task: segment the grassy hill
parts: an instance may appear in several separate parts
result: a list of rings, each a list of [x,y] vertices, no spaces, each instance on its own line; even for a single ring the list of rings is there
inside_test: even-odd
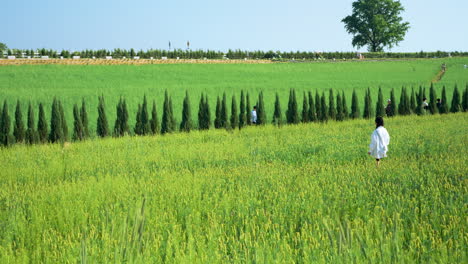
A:
[[[375,161],[366,154],[371,132],[375,129],[372,120],[276,127],[250,127],[240,131],[215,130],[165,136],[112,138],[60,145],[15,146],[0,150],[0,263],[126,262],[155,263],[159,262],[214,263],[236,262],[373,263],[381,262],[466,263],[467,198],[468,153],[467,114],[461,113],[444,115],[399,117],[385,120],[391,139],[388,156],[377,171]]]

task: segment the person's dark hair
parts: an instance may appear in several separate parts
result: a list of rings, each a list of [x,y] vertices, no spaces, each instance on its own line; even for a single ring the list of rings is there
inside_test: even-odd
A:
[[[253,106],[253,109],[256,109],[256,106]]]
[[[437,98],[437,102],[440,102],[442,100],[439,98]]]
[[[428,99],[425,97],[424,96],[423,101],[426,101]]]
[[[382,117],[378,116],[378,118],[377,116],[375,120],[376,126],[377,129],[380,125],[381,126],[383,127],[384,125],[384,121]]]

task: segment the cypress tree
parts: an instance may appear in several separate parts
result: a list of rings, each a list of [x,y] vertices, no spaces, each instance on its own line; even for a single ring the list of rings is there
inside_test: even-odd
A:
[[[219,97],[218,95],[217,100],[215,116],[214,125],[216,129],[222,128],[221,127],[221,102]]]
[[[343,107],[340,93],[338,93],[337,96],[337,101],[336,99],[337,104],[336,113],[336,120],[338,121],[342,121],[344,120],[344,116],[342,107]]]
[[[121,130],[122,124],[121,126],[122,120],[122,98],[120,98],[118,103],[116,107],[116,120],[114,126],[114,135],[115,137],[119,137],[123,134]],[[76,121],[75,122],[76,124]]]
[[[81,120],[83,128],[83,139],[89,138],[90,134],[89,135],[88,117],[85,100],[83,97],[82,101],[82,105],[80,111]]]
[[[64,112],[64,109],[62,105],[62,103],[59,99],[58,104],[59,102],[59,109],[61,122],[62,130],[63,140],[61,141],[67,141],[69,137],[68,136],[68,128]]]
[[[324,94],[323,92],[321,98],[320,102],[321,100],[320,106],[321,104],[321,109],[320,114],[321,112],[320,121],[323,122],[327,122],[328,120],[328,111],[326,103],[326,99]]]
[[[141,112],[141,129],[142,135],[146,135],[150,133],[150,122],[149,118],[147,102],[146,95],[144,95],[142,107]]]
[[[399,115],[406,115],[406,108],[407,103],[405,99],[406,99],[405,92],[406,94],[406,89],[403,87],[402,86],[400,98],[400,102],[398,107],[398,111]]]
[[[422,115],[424,114],[424,110],[422,105],[423,99],[423,89],[421,85],[419,88],[419,92],[417,98],[416,105],[416,109],[415,111],[417,115]],[[400,108],[399,111],[400,113]],[[401,105],[401,102],[400,103]]]
[[[245,111],[246,109],[245,98],[243,90],[241,90],[240,106],[239,121],[239,129],[240,129],[246,125],[247,123]]]
[[[356,92],[353,90],[352,98],[351,111],[350,117],[353,119],[355,119],[359,118],[360,115],[359,104]]]
[[[246,123],[247,125],[251,125],[252,114],[251,111],[251,106],[250,101],[249,94],[247,91],[246,98]]]
[[[51,117],[51,128],[49,136],[49,141],[53,143],[63,140],[63,127],[61,123],[62,119],[61,118],[58,100],[55,97],[52,104]]]
[[[431,114],[435,114],[438,113],[436,98],[437,98],[433,83],[431,83],[429,95],[429,110]]]
[[[169,119],[170,121],[171,131],[176,131],[176,121],[173,110],[172,98],[173,97],[169,96],[169,109],[170,119]]]
[[[120,131],[122,136],[129,134],[130,129],[128,123],[128,121],[129,117],[127,108],[126,99],[124,98],[122,102],[121,111],[121,121],[120,126],[121,124]]]
[[[221,104],[220,121],[220,127],[228,129],[229,128],[229,124],[227,108],[227,102],[226,95],[227,94],[223,93],[223,98]]]
[[[234,95],[232,96],[231,113],[231,117],[230,121],[231,127],[232,129],[236,129],[239,125],[239,117],[237,111],[237,103]]]
[[[441,98],[442,102],[441,102],[442,104],[440,108],[440,113],[443,114],[447,114],[449,111],[447,100],[446,91],[445,85],[444,85],[442,90],[442,94]]]
[[[182,119],[180,126],[180,131],[189,132],[193,129],[193,125],[191,115],[191,109],[190,102],[189,98],[188,91],[186,91],[186,95],[183,102]]]
[[[315,122],[317,121],[316,110],[315,111],[315,106],[313,98],[312,93],[310,90],[308,93],[309,106],[308,117],[310,122]]]
[[[387,114],[388,117],[391,117],[396,115],[397,111],[397,106],[394,91],[393,87],[390,93],[390,110]]]
[[[342,91],[342,95],[341,100],[342,98],[342,104],[343,118],[344,120],[348,119],[349,115],[349,114],[348,110],[345,96],[344,91]]]
[[[83,139],[83,125],[82,127],[80,112],[77,105],[75,103],[73,110],[74,121],[74,125],[73,140],[78,141],[84,140]]]
[[[97,129],[97,135],[100,137],[105,137],[109,136],[109,128],[107,119],[105,111],[105,105],[104,98],[105,97],[101,96],[99,98],[98,110]]]
[[[463,93],[462,102],[462,108],[464,112],[468,111],[468,84],[466,84],[466,87]]]
[[[209,96],[205,95],[204,104],[204,128],[206,129],[210,129],[211,125],[211,115],[209,103],[208,97]]]
[[[302,109],[301,122],[304,123],[310,122],[309,121],[309,108],[308,110],[309,104],[308,99],[306,94],[304,91],[303,96],[303,105]]]
[[[332,120],[336,120],[337,111],[335,106],[334,99],[333,91],[334,90],[330,89],[329,94],[329,111],[328,109],[329,114],[329,118]]]
[[[282,124],[282,115],[281,110],[280,101],[278,93],[276,93],[275,106],[274,112],[272,120],[273,120],[273,124],[277,126],[281,126]]]
[[[461,109],[460,100],[460,96],[457,85],[455,85],[455,86],[452,99],[451,105],[450,112],[455,113],[460,111]]]
[[[373,116],[372,101],[371,97],[370,88],[368,88],[366,93],[364,103],[365,101],[364,109],[363,118],[369,119]]]
[[[157,115],[156,103],[153,99],[153,102],[151,114],[150,126],[151,134],[153,135],[158,134],[160,130],[159,121]]]
[[[379,87],[378,98],[376,105],[376,117],[381,116],[379,117],[384,117],[385,115],[385,108],[383,100],[383,96],[382,92],[381,87]]]
[[[13,142],[12,138],[10,135],[10,126],[11,126],[10,122],[10,117],[8,112],[8,108],[7,101],[5,100],[3,105],[3,109],[0,121],[0,143],[4,146],[8,146],[12,144]]]
[[[138,104],[138,107],[136,117],[136,121],[134,129],[135,134],[138,135],[143,135],[142,120],[141,122],[142,111],[141,104]]]
[[[17,143],[21,143],[24,141],[25,137],[25,129],[23,121],[21,108],[19,99],[17,102],[15,113],[15,123],[14,127],[13,134]]]
[[[291,89],[290,92],[289,100],[288,104],[288,108],[286,113],[287,121],[288,124],[298,124],[300,120],[299,118],[298,109],[295,91],[294,89]]]
[[[203,130],[205,129],[204,127],[205,119],[204,121],[205,115],[205,105],[203,92],[200,97],[198,112],[198,128],[199,130]]]
[[[173,132],[171,122],[172,122],[170,114],[171,114],[170,105],[170,100],[166,89],[165,93],[165,97],[163,105],[163,113],[161,123],[161,134],[171,133]]]
[[[39,106],[39,114],[37,128],[38,140],[40,143],[44,143],[47,142],[48,138],[48,131],[47,120],[46,120],[44,108],[42,103],[40,103]]]
[[[30,102],[28,107],[28,111],[27,128],[25,135],[25,140],[27,144],[33,144],[37,143],[37,134],[35,130],[34,112],[32,106],[31,102]]]
[[[414,89],[414,87],[412,87],[412,90],[410,100],[410,110],[412,113],[416,113],[416,99]],[[397,112],[395,108],[395,110],[395,115]],[[395,105],[396,107],[396,102]]]
[[[318,92],[318,90],[316,90],[315,99],[315,108],[316,112],[317,120],[320,120],[322,115],[321,112],[321,100],[320,96]]]
[[[257,109],[257,124],[260,125],[265,125],[267,121],[266,120],[266,111],[264,103],[263,94],[262,90],[259,94]]]

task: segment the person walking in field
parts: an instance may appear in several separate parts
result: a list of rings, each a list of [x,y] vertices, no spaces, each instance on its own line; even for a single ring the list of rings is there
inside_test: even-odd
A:
[[[251,122],[252,124],[256,124],[257,120],[257,115],[256,106],[254,106],[252,111],[251,114]]]
[[[375,158],[376,160],[376,165],[378,169],[380,163],[380,159],[387,157],[386,154],[388,150],[388,146],[390,141],[390,137],[388,132],[385,128],[384,125],[384,121],[382,117],[376,117],[375,121],[376,127],[374,131],[371,136],[371,142],[369,146],[369,149],[368,154]]]

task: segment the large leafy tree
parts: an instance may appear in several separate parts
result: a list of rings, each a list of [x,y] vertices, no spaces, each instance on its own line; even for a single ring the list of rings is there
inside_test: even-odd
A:
[[[400,1],[390,0],[357,0],[352,5],[352,14],[346,17],[342,20],[348,33],[353,35],[352,45],[359,48],[367,45],[370,52],[382,52],[385,46],[391,48],[403,40],[406,33],[410,27],[408,22],[404,22],[400,14],[404,9]]]

